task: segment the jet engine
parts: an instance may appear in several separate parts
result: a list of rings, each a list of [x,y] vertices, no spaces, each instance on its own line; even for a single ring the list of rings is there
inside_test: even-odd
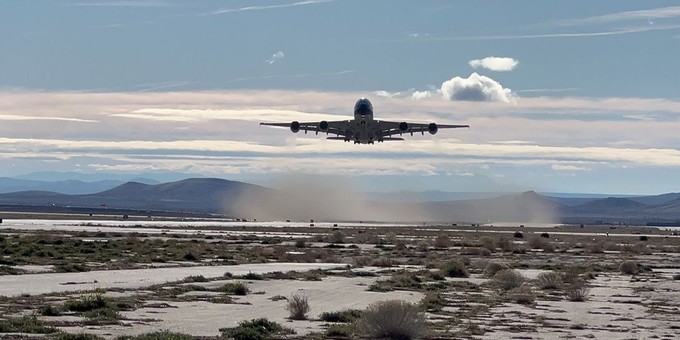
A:
[[[300,128],[300,123],[297,121],[293,121],[290,126],[290,130],[294,133],[295,133],[299,132]]]
[[[438,127],[436,123],[430,123],[428,126],[428,130],[431,135],[433,135],[437,133],[438,129]]]
[[[399,131],[403,133],[408,131],[409,130],[409,126],[408,123],[404,122],[400,122],[402,123],[399,123]]]
[[[323,132],[327,132],[329,128],[329,123],[326,121],[321,121],[318,126],[319,130],[319,131]]]

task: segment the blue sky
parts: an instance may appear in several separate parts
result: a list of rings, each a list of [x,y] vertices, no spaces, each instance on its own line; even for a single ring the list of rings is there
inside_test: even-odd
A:
[[[271,183],[291,173],[353,178],[358,187],[378,191],[437,189],[452,191],[496,191],[519,190],[643,194],[680,191],[679,113],[680,8],[671,1],[456,1],[343,0],[275,1],[68,0],[32,1],[7,0],[0,7],[0,176],[14,176],[43,170],[111,173],[174,172]],[[345,119],[357,97],[371,97],[378,118],[430,122],[471,124],[471,130],[442,131],[435,136],[416,136],[403,143],[360,146],[323,140],[320,136],[291,134],[288,130],[259,128],[258,121]]]

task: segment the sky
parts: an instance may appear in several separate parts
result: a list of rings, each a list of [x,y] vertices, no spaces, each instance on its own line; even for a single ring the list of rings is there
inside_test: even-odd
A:
[[[240,0],[216,1],[142,0],[4,0],[0,8],[0,176],[19,176],[44,171],[80,174],[174,174],[215,177],[273,185],[291,176],[311,176],[332,187],[337,178],[366,191],[428,190],[498,192],[533,190],[544,192],[630,194],[655,194],[680,191],[680,72],[680,8],[675,1],[577,0],[572,1],[336,0]],[[362,96],[372,100],[376,118],[442,124],[470,124],[470,129],[441,130],[435,135],[415,135],[404,142],[358,145],[258,125],[262,122],[348,120],[355,101]]]

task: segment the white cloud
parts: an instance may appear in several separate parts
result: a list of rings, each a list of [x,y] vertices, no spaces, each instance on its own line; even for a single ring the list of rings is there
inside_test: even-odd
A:
[[[515,69],[519,63],[519,61],[515,59],[508,57],[492,57],[494,56],[481,59],[470,60],[468,63],[472,67],[476,69],[480,67],[493,71],[497,71],[502,72],[507,71],[511,71]]]
[[[551,168],[556,171],[587,171],[591,169],[587,167],[573,165],[565,164],[552,164]]]
[[[457,76],[449,80],[443,82],[441,86],[441,93],[443,98],[452,101],[470,101],[493,102],[510,102],[514,101],[515,96],[511,90],[503,87],[500,83],[488,77],[480,75],[474,72],[467,78],[462,78]]]
[[[285,53],[281,51],[277,51],[279,52],[274,53],[266,62],[271,65],[284,58],[285,58]]]
[[[411,99],[414,100],[419,100],[426,99],[432,97],[432,92],[430,91],[416,91],[411,95]]]
[[[374,91],[374,94],[377,96],[386,98],[390,98],[395,97],[400,95],[400,92],[389,92],[384,90],[380,90],[378,91]]]

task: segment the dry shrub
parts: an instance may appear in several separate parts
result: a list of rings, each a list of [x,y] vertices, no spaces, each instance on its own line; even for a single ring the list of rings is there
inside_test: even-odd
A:
[[[497,239],[497,247],[501,249],[504,252],[512,252],[514,249],[514,244],[511,239],[505,236],[503,236]]]
[[[503,290],[510,290],[521,286],[526,280],[524,276],[516,270],[508,269],[503,270],[499,271],[493,276],[492,281],[493,285]]]
[[[425,334],[426,326],[424,313],[419,310],[418,306],[401,300],[390,300],[386,301],[380,301],[369,305],[358,322],[357,327],[360,335],[372,339],[399,339],[407,340],[420,338]]]
[[[490,256],[492,253],[489,249],[481,247],[466,247],[461,249],[461,255],[467,255],[486,256]]]
[[[587,247],[588,251],[592,254],[599,254],[604,253],[605,248],[602,242],[594,242]]]
[[[554,247],[547,238],[539,237],[531,237],[527,243],[528,246],[533,249],[541,249],[546,252],[554,252]]]
[[[470,277],[464,264],[458,260],[454,260],[448,262],[443,266],[442,271],[445,276],[461,278],[466,277]]]
[[[510,299],[516,303],[520,304],[529,305],[533,304],[535,300],[535,295],[533,291],[529,285],[525,283],[520,286],[509,291],[508,295]]]
[[[621,263],[619,267],[619,269],[622,273],[630,275],[635,275],[638,273],[639,269],[637,263],[633,261],[626,261],[622,263]]]
[[[580,302],[587,301],[589,297],[590,290],[583,281],[575,281],[566,288],[565,293],[568,300],[576,302]]]
[[[434,247],[437,248],[448,248],[451,244],[451,242],[449,236],[445,234],[438,235],[434,242]]]
[[[537,284],[539,288],[544,289],[558,289],[561,287],[563,282],[561,277],[558,273],[554,272],[545,272],[538,275],[537,280]]]
[[[494,240],[490,237],[488,236],[484,236],[480,238],[480,243],[482,248],[488,249],[490,252],[494,252],[496,248]]]
[[[488,262],[486,266],[484,267],[483,274],[486,277],[492,277],[498,272],[504,269],[507,269],[507,266],[504,265],[496,262]]]
[[[287,299],[288,301],[286,308],[290,313],[289,318],[295,320],[306,320],[309,312],[310,308],[307,297],[303,294],[299,294],[295,293],[291,297]]]

